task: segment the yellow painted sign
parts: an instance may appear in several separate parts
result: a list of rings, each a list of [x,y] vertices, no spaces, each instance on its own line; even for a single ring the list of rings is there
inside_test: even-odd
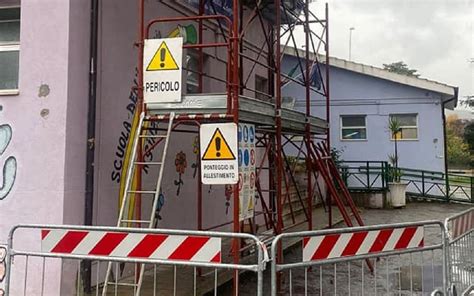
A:
[[[176,61],[168,47],[165,41],[163,41],[154,55],[147,67],[145,71],[158,71],[175,70],[179,70],[179,67]]]
[[[236,158],[232,151],[232,150],[224,137],[218,127],[214,133],[203,155],[202,160],[235,160]]]

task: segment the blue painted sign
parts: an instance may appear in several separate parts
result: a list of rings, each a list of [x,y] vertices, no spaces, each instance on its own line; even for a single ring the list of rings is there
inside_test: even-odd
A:
[[[244,162],[245,166],[248,166],[250,162],[250,154],[248,149],[245,149],[244,152]]]
[[[210,15],[223,15],[229,17],[232,21],[233,17],[233,1],[231,0],[204,0],[205,14]],[[178,0],[178,1],[193,7],[197,9],[199,9],[199,0]]]
[[[255,130],[254,126],[250,126],[249,131],[249,137],[250,143],[254,143],[255,137]]]
[[[249,134],[249,130],[247,125],[245,125],[243,129],[243,139],[246,144],[248,142]]]
[[[250,219],[254,217],[255,199],[256,165],[255,126],[251,124],[239,123],[238,131],[239,149],[239,220],[242,221],[246,219]]]

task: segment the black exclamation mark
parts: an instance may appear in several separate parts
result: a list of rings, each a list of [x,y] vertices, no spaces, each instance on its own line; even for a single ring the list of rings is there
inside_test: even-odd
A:
[[[221,140],[220,138],[216,138],[215,142],[216,148],[216,156],[219,157],[221,156],[221,153],[219,152],[221,148]]]
[[[160,67],[163,68],[165,67],[165,63],[166,49],[164,48],[163,47],[160,51],[160,61],[161,59]]]

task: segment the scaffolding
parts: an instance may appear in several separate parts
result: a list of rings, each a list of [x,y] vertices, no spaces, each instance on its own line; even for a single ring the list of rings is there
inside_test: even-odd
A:
[[[136,112],[145,114],[149,121],[169,123],[171,132],[185,125],[199,126],[206,123],[249,123],[255,125],[257,145],[264,153],[256,169],[256,190],[261,209],[254,214],[263,218],[265,230],[258,232],[254,220],[239,221],[239,195],[238,184],[232,187],[233,214],[232,229],[236,233],[244,231],[245,221],[250,227],[250,232],[261,237],[267,235],[269,242],[276,235],[306,223],[308,231],[313,229],[313,200],[318,194],[328,214],[328,224],[332,225],[332,205],[334,200],[347,225],[353,226],[350,210],[359,225],[363,223],[331,157],[329,133],[330,108],[329,75],[329,24],[328,5],[326,4],[323,19],[316,16],[309,8],[310,0],[264,0],[232,1],[232,16],[218,14],[213,1],[200,0],[197,14],[184,14],[178,17],[158,18],[145,22],[145,0],[137,0],[139,5],[138,76],[138,100]],[[196,23],[198,28],[196,44],[183,44],[184,49],[194,49],[198,55],[198,67],[196,72],[198,76],[197,93],[183,95],[182,103],[145,103],[143,84],[144,41],[151,37],[151,30],[164,24],[177,22]],[[295,83],[304,88],[304,107],[302,112],[286,107],[282,93],[284,82]],[[143,151],[142,138],[138,137],[137,153],[138,157],[136,195],[136,201],[132,209],[137,219],[141,219],[141,173],[140,160],[161,143],[168,142],[159,140]],[[226,58],[216,57],[225,67],[225,78],[214,76],[204,70],[205,50],[223,48],[226,52]],[[297,150],[297,158],[304,158],[306,180],[305,193],[297,186],[295,178],[295,165],[284,151],[289,147]],[[282,73],[282,59],[289,48],[301,48],[294,51],[301,77],[296,79],[289,73]],[[266,69],[266,91],[249,87],[250,77],[257,67]],[[324,98],[326,118],[319,118],[312,114],[311,97],[316,93]],[[203,184],[197,181],[197,230],[203,230],[202,215]],[[225,90],[221,93],[204,93],[204,80],[213,80],[223,85]],[[245,244],[235,238],[232,243],[233,263],[239,263]],[[250,29],[257,25],[265,37],[258,45],[246,37]],[[294,218],[299,214],[293,207],[295,202],[290,196],[290,188],[296,188],[297,203],[304,217],[302,222]],[[214,30],[217,38],[211,41],[205,40],[205,30]],[[304,44],[298,44],[296,31],[303,28]],[[238,287],[238,272],[234,271],[234,287]],[[174,10],[173,5],[166,0],[159,2]],[[319,79],[320,87],[313,87],[313,77]],[[141,226],[130,221],[125,226]],[[262,181],[264,171],[268,177],[267,182]],[[324,187],[320,186],[318,180],[322,180]],[[264,188],[264,183],[268,183],[268,188]],[[321,63],[325,64],[323,73]]]

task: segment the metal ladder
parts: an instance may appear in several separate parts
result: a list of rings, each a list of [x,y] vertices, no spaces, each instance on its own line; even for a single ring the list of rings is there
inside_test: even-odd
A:
[[[342,179],[335,163],[331,155],[330,150],[325,144],[311,142],[310,148],[308,152],[311,156],[316,169],[320,172],[326,186],[327,186],[330,196],[334,199],[341,214],[345,222],[348,227],[353,227],[354,225],[350,216],[345,207],[345,203],[348,205],[359,226],[364,226],[364,223],[356,206],[350,194],[348,189]],[[370,271],[374,273],[374,267],[370,259],[365,259],[366,262]],[[343,200],[340,196],[339,192],[340,190],[344,199]],[[333,205],[328,204],[328,208]],[[339,189],[336,187],[336,183]]]
[[[143,111],[140,115],[137,131],[134,136],[132,144],[132,153],[130,159],[130,163],[127,169],[125,188],[123,195],[121,198],[122,201],[117,224],[117,227],[127,227],[131,224],[138,224],[143,228],[154,228],[157,217],[157,209],[160,192],[164,171],[165,162],[169,144],[170,134],[173,128],[173,124],[175,113],[170,113],[166,134],[157,135],[147,134],[145,123],[150,121]],[[155,188],[151,190],[131,190],[135,168],[145,165],[152,167],[159,167],[159,171]],[[139,140],[148,138],[161,139],[165,140],[162,156],[160,161],[156,162],[139,161],[138,157]],[[130,198],[136,194],[140,194],[146,197],[151,195],[152,199],[152,206],[149,220],[132,220],[126,217],[130,203]],[[102,293],[103,296],[107,295],[107,291],[108,285],[117,286],[134,287],[134,295],[139,296],[143,280],[145,265],[141,263],[138,282],[130,283],[120,283],[116,278],[116,281],[109,281],[111,276],[113,263],[111,261],[108,265]],[[116,273],[114,277],[120,277]]]

